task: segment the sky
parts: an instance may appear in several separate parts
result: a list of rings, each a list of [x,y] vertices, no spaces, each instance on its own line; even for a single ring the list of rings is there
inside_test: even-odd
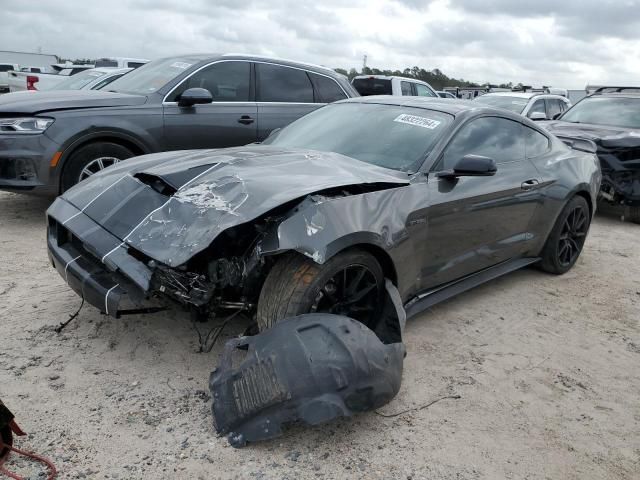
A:
[[[119,56],[151,59],[186,53],[253,53],[348,69],[354,67],[360,70],[365,54],[368,67],[399,70],[417,65],[428,70],[437,68],[449,76],[484,83],[520,82],[530,85],[582,89],[587,84],[640,84],[640,0],[537,0],[533,2],[521,0],[337,0],[310,1],[304,0],[189,0],[113,0],[106,2],[81,0],[29,1],[0,0],[0,50],[52,53],[65,58],[89,58]]]

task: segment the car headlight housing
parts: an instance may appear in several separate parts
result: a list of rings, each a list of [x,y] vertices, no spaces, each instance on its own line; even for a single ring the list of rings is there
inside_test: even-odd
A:
[[[55,120],[51,118],[39,117],[25,117],[21,118],[0,118],[0,134],[39,134],[44,132]]]

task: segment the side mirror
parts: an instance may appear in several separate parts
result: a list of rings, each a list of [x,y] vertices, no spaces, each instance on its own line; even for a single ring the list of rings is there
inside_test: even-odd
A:
[[[533,112],[528,115],[528,117],[533,121],[547,120],[547,117],[545,113],[541,112]]]
[[[553,120],[557,120],[562,114],[562,112],[557,112],[559,113],[554,114],[552,118]]]
[[[207,104],[212,103],[213,99],[211,93],[207,90],[203,88],[189,88],[182,93],[179,98],[178,105],[181,107],[191,107],[197,104]]]
[[[466,176],[493,176],[497,171],[497,167],[495,161],[491,158],[478,155],[469,154],[464,156],[457,162],[452,170],[442,172],[438,172],[437,176],[439,177],[452,178]]]

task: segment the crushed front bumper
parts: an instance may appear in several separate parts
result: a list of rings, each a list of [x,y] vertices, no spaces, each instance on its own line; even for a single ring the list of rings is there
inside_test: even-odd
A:
[[[148,297],[152,271],[142,262],[129,255],[126,245],[91,219],[80,210],[63,199],[58,197],[47,212],[48,227],[47,240],[49,257],[53,265],[72,289],[86,301],[104,313],[117,318],[121,313],[136,309],[153,308],[161,305]]]

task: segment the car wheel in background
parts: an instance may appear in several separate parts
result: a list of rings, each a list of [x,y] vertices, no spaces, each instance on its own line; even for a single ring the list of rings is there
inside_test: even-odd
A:
[[[74,152],[66,163],[63,170],[61,181],[61,189],[63,193],[74,185],[94,174],[118,162],[134,156],[134,153],[121,145],[110,142],[99,142],[86,145]]]
[[[547,240],[542,253],[542,261],[540,266],[544,271],[555,274],[562,274],[571,269],[579,257],[585,242],[591,219],[589,207],[585,199],[580,196],[575,196],[566,205],[559,216]]]
[[[283,255],[269,272],[262,289],[258,303],[257,320],[260,331],[266,330],[282,319],[306,313],[322,312],[348,316],[372,327],[384,292],[384,273],[374,256],[364,251],[355,249],[345,251],[336,255],[321,265],[306,257],[295,253]]]

